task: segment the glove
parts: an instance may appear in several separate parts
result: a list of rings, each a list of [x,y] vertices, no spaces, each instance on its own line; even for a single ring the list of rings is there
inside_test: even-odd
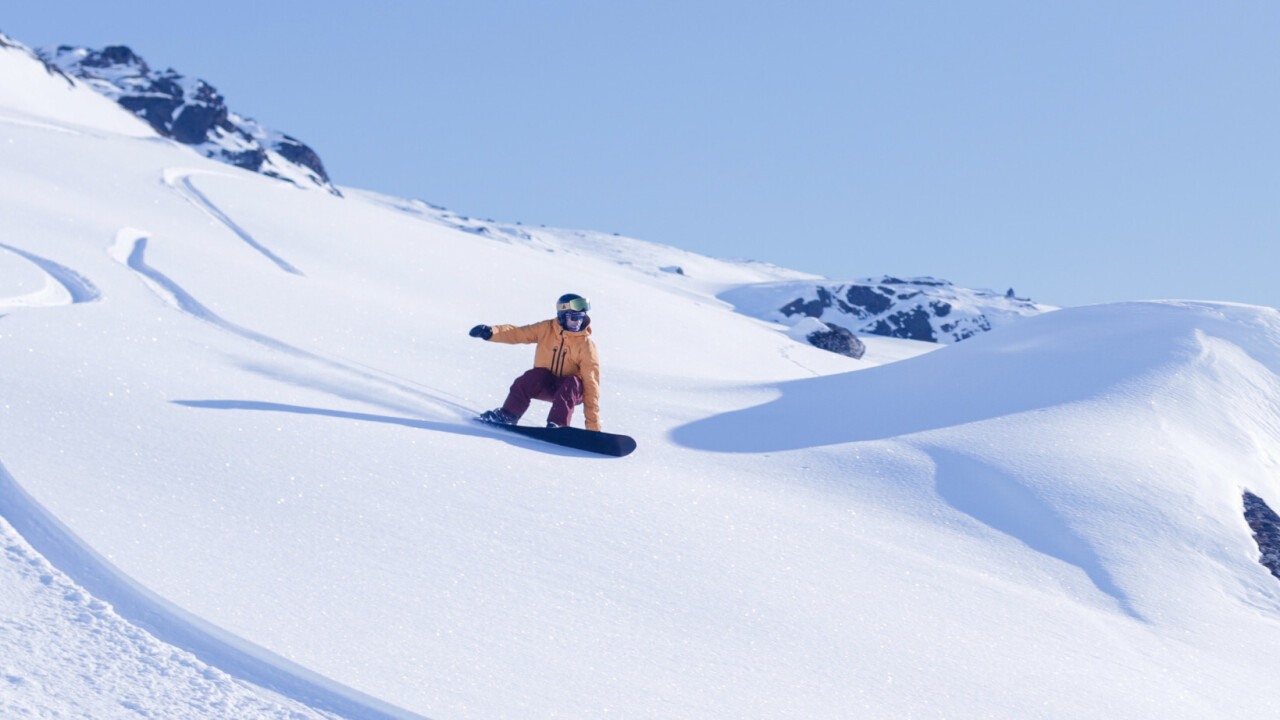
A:
[[[477,325],[470,330],[469,335],[472,337],[477,337],[487,341],[492,337],[492,330],[490,326],[484,325]]]

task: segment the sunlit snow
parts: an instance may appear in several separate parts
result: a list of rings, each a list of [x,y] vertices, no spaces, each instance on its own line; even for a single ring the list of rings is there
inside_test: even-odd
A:
[[[218,164],[165,139],[89,88],[50,73],[22,47],[6,41],[0,55],[0,579],[0,714],[6,717],[855,718],[1264,718],[1280,713],[1280,583],[1262,565],[1241,505],[1245,489],[1280,508],[1280,312],[1266,308],[1186,300],[1070,308],[1020,320],[948,347],[868,336],[862,361],[825,352],[791,338],[782,325],[742,314],[719,297],[736,288],[814,278],[779,267],[711,258],[603,233],[477,222],[424,203],[345,188],[343,198]],[[468,338],[471,325],[542,321],[562,292],[587,295],[602,362],[602,426],[635,437],[640,449],[625,459],[586,456],[477,425],[473,414],[498,405],[533,351]]]

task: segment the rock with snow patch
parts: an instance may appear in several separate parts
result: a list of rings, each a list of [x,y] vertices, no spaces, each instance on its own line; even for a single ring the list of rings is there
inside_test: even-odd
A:
[[[851,331],[841,326],[827,323],[829,330],[814,332],[807,336],[807,340],[816,347],[857,359],[862,358],[866,350],[865,346]]]
[[[1253,533],[1253,537],[1259,548],[1261,555],[1258,561],[1270,570],[1271,574],[1280,580],[1280,517],[1267,504],[1262,498],[1246,490],[1243,495],[1246,521]]]
[[[302,186],[317,186],[337,195],[341,194],[331,182],[317,153],[298,139],[265,127],[251,119],[232,112],[216,89],[203,80],[188,78],[171,69],[155,71],[127,46],[117,45],[98,50],[65,46],[37,51],[47,65],[82,80],[150,124],[160,134],[192,147],[207,157]]]
[[[866,352],[865,344],[845,327],[821,321],[815,318],[806,318],[792,327],[787,334],[797,341],[805,342],[816,347],[860,360]]]
[[[905,279],[886,276],[880,279],[841,283],[795,281],[738,287],[720,296],[746,314],[792,325],[807,317],[830,323],[837,320],[853,332],[940,343],[954,343],[990,330],[999,325],[1055,309],[1016,297],[1011,291],[1003,294],[992,291],[963,288],[948,281],[926,277]]]

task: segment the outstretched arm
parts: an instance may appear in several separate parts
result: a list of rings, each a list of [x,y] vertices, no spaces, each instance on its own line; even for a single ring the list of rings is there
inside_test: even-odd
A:
[[[551,326],[556,321],[552,320],[519,327],[511,325],[499,325],[491,327],[491,335],[488,339],[494,342],[517,344],[537,343],[541,340],[544,333],[549,332]]]

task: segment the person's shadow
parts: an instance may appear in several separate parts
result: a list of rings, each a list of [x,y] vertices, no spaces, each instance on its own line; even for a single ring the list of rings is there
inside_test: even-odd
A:
[[[589,453],[542,442],[504,431],[499,428],[490,428],[480,423],[450,422],[352,412],[268,402],[241,400],[174,400],[172,404],[202,409],[274,412],[301,415],[322,416],[346,420],[386,424],[458,435],[498,439],[513,445],[554,455],[581,457]]]

